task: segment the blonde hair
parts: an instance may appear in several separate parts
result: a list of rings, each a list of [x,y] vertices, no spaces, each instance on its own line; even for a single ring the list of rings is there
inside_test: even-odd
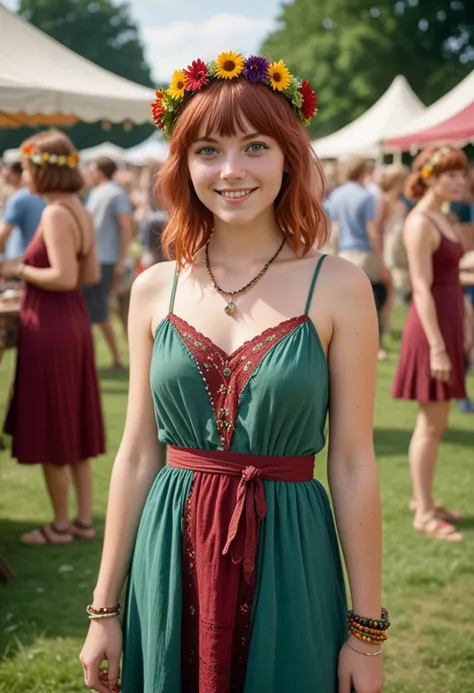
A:
[[[347,161],[345,168],[345,177],[346,181],[357,181],[362,175],[365,171],[371,167],[371,163],[366,159],[362,157],[357,156],[353,156]]]
[[[410,172],[409,168],[403,164],[399,163],[400,164],[392,164],[385,167],[380,179],[379,184],[383,192],[389,192],[396,184],[405,182]]]

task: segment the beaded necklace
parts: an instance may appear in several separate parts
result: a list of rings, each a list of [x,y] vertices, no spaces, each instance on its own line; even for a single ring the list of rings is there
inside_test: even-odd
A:
[[[227,298],[227,303],[224,310],[227,315],[232,315],[234,312],[236,307],[233,301],[234,296],[244,293],[254,285],[266,272],[270,266],[275,260],[283,249],[286,239],[284,236],[282,242],[275,254],[266,263],[260,272],[251,280],[241,288],[232,292],[224,290],[218,286],[215,280],[210,267],[208,249],[211,238],[207,241],[205,248],[205,265],[212,285],[216,291]]]

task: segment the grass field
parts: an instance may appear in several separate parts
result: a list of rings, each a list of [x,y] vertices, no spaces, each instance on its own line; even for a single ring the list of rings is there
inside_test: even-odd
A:
[[[375,426],[375,441],[382,487],[384,538],[384,603],[391,611],[393,624],[386,648],[387,693],[474,693],[474,416],[462,415],[453,406],[451,426],[441,452],[436,482],[438,498],[465,514],[460,524],[466,540],[458,545],[434,541],[412,532],[407,503],[411,494],[407,465],[407,449],[415,414],[413,403],[393,402],[387,397],[397,358],[398,339],[389,342],[389,360],[380,365]],[[0,551],[6,555],[19,576],[17,584],[0,587],[0,693],[78,693],[85,690],[77,657],[88,626],[84,608],[91,597],[99,562],[100,542],[90,545],[77,542],[65,547],[24,548],[17,540],[22,533],[50,519],[40,469],[17,467],[4,452],[0,460]],[[127,375],[107,374],[103,346],[99,344],[100,374],[108,437],[108,455],[95,463],[95,518],[101,537],[110,470],[122,431],[127,394]],[[0,406],[4,402],[12,368],[12,354],[7,354],[0,366]],[[321,454],[317,468],[318,478],[325,479],[324,462]],[[400,309],[397,318],[399,329],[404,317]],[[474,382],[471,376],[470,389],[474,392]]]

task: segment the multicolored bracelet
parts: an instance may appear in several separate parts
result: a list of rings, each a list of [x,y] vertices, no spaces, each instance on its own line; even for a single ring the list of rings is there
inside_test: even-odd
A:
[[[88,615],[90,620],[99,620],[107,618],[111,618],[116,617],[120,615],[122,606],[120,602],[112,607],[101,607],[97,608],[90,605],[87,606],[86,611]]]
[[[389,615],[387,609],[382,609],[381,619],[366,618],[356,614],[352,609],[348,613],[348,620],[349,632],[362,641],[370,643],[383,643],[387,638],[386,632],[390,626]]]

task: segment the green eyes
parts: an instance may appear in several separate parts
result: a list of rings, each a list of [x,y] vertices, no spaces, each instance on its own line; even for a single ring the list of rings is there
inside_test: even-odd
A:
[[[249,153],[260,153],[270,148],[263,143],[256,142],[249,145],[245,151]],[[210,157],[219,152],[213,147],[207,146],[201,148],[197,151],[197,155],[201,155],[205,157]]]

